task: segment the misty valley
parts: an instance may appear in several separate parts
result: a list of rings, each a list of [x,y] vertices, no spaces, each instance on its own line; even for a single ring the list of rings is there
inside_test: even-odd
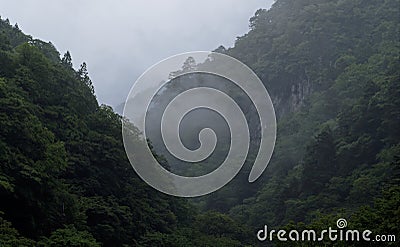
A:
[[[188,57],[179,71],[171,71],[171,80],[156,93],[148,110],[146,130],[149,134],[146,140],[140,139],[141,133],[132,125],[131,137],[135,142],[148,143],[158,162],[167,170],[182,176],[202,176],[217,169],[229,152],[232,134],[226,121],[218,112],[201,108],[189,112],[179,125],[179,135],[185,147],[194,151],[201,146],[200,133],[204,128],[213,129],[218,140],[212,154],[206,159],[190,164],[174,157],[165,145],[160,126],[166,106],[179,94],[191,88],[204,87],[218,89],[230,96],[244,113],[250,139],[249,150],[242,169],[227,185],[212,193],[203,196],[182,198],[165,194],[148,185],[133,169],[124,147],[120,126],[130,120],[123,116],[125,103],[114,107],[99,103],[86,62],[78,66],[72,63],[72,53],[60,54],[52,43],[33,38],[2,15],[0,24],[0,247],[27,246],[60,246],[93,247],[136,246],[147,247],[178,246],[399,246],[400,232],[400,38],[399,28],[400,4],[398,0],[371,1],[349,0],[276,0],[270,9],[258,9],[249,22],[249,31],[236,39],[232,47],[219,46],[213,51],[236,58],[253,70],[268,91],[275,110],[277,126],[275,148],[267,168],[255,182],[249,183],[249,175],[259,150],[262,128],[257,110],[250,97],[227,78],[205,73],[188,73],[196,68],[200,70],[215,66],[210,59],[205,62]],[[282,241],[276,236],[269,242],[267,229],[284,230],[288,233],[296,228],[299,232],[312,229],[319,233],[330,227],[340,230],[353,229],[371,232],[371,241],[330,240],[327,235],[316,241]],[[377,235],[395,236],[377,244]],[[257,239],[259,230],[265,229],[264,242]],[[138,112],[146,106],[138,104],[130,106]],[[339,219],[345,219],[346,225],[339,225]]]

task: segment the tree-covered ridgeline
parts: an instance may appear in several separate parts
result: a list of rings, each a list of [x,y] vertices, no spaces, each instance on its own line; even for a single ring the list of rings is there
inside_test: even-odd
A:
[[[122,143],[121,126],[123,119],[112,111],[111,107],[98,105],[85,62],[76,71],[72,66],[72,55],[68,52],[61,57],[52,44],[37,40],[22,33],[17,26],[11,26],[7,20],[0,20],[0,209],[0,246],[169,246],[173,243],[178,246],[209,244],[217,243],[222,246],[239,246],[246,242],[247,230],[227,216],[216,212],[204,214],[200,214],[185,201],[157,192],[142,181],[135,173],[127,159]],[[207,227],[214,224],[225,227],[219,232],[210,232]]]
[[[277,0],[270,10],[259,10],[250,20],[250,32],[236,40],[234,47],[227,49],[221,47],[216,50],[236,57],[252,68],[262,80],[269,91],[278,114],[278,136],[274,155],[263,177],[254,184],[248,184],[246,170],[220,191],[192,202],[163,195],[151,188],[137,177],[126,158],[121,137],[121,117],[113,112],[110,107],[98,104],[85,62],[75,71],[69,51],[61,57],[52,44],[37,40],[22,33],[17,26],[12,27],[6,19],[0,22],[0,246],[234,246],[257,245],[256,231],[266,225],[276,228],[295,229],[311,228],[320,229],[335,225],[338,218],[346,218],[352,229],[368,229],[377,234],[395,234],[400,239],[400,196],[399,192],[400,124],[399,0],[373,1],[347,0],[324,1],[320,0]],[[346,246],[367,244],[346,242]],[[296,243],[310,247],[313,243]],[[343,246],[340,242],[325,244]]]
[[[276,1],[271,10],[259,10],[250,21],[251,31],[237,40],[233,48],[227,49],[221,47],[216,50],[238,58],[254,69],[269,90],[279,116],[277,145],[271,162],[262,181],[245,191],[246,181],[234,183],[224,191],[210,196],[207,208],[218,206],[220,210],[253,227],[290,225],[294,227],[304,224],[323,225],[334,225],[337,218],[346,218],[352,227],[368,228],[377,233],[391,233],[400,236],[399,192],[400,124],[400,93],[399,0],[379,1],[320,1],[314,0]],[[240,197],[232,199],[233,191],[243,191]]]

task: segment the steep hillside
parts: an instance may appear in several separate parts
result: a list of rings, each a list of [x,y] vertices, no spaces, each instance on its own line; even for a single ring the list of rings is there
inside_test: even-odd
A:
[[[247,180],[251,160],[233,181],[217,192],[190,202],[166,196],[153,190],[136,176],[125,155],[121,138],[121,118],[108,107],[98,105],[85,63],[77,71],[72,68],[71,55],[67,52],[62,58],[52,45],[23,34],[17,27],[11,27],[6,19],[0,22],[0,246],[234,246],[257,245],[256,232],[266,224],[277,229],[322,229],[336,225],[337,218],[346,218],[351,229],[369,229],[375,234],[394,234],[400,238],[400,89],[399,0],[372,1],[350,0],[277,0],[270,10],[259,10],[251,20],[249,33],[237,39],[233,48],[219,47],[217,51],[236,57],[254,70],[268,89],[278,114],[278,135],[273,158],[263,176],[255,183],[249,184]],[[317,243],[291,242],[292,246],[368,246],[363,242],[323,242]],[[249,130],[256,139],[259,132],[254,123]],[[398,246],[398,241],[386,245]]]
[[[222,246],[239,246],[248,241],[246,229],[240,226],[227,216],[217,213],[197,214],[186,201],[167,196],[154,190],[137,177],[126,157],[122,142],[121,131],[121,117],[113,112],[110,107],[98,105],[84,62],[76,72],[72,67],[71,56],[68,52],[61,58],[52,44],[37,40],[23,34],[17,26],[12,27],[7,20],[0,20],[0,242],[0,246],[154,246],[166,245],[185,246],[191,245],[195,246],[217,243]],[[222,224],[221,232],[210,232],[208,228]]]
[[[399,165],[400,117],[399,8],[399,0],[373,1],[358,1],[278,0],[270,10],[259,10],[250,21],[251,32],[237,39],[234,47],[227,50],[222,47],[216,50],[238,58],[255,70],[269,90],[279,115],[277,144],[272,161],[254,196],[247,198],[245,191],[238,206],[232,208],[232,192],[237,188],[243,188],[244,183],[233,185],[231,189],[210,196],[208,208],[219,207],[222,211],[230,210],[232,216],[255,227],[283,225],[291,221],[321,224],[328,217],[333,226],[338,216],[348,217],[354,226],[371,227],[377,232],[399,233]],[[361,215],[368,212],[372,217],[367,220]]]

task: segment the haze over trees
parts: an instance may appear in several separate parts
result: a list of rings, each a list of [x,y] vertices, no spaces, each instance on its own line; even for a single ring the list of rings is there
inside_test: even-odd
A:
[[[394,234],[400,239],[400,149],[399,0],[373,1],[347,0],[324,1],[320,0],[277,0],[270,10],[258,10],[250,20],[250,32],[236,40],[234,47],[216,49],[242,61],[254,70],[268,89],[278,114],[278,136],[274,155],[266,172],[254,185],[247,182],[249,167],[245,168],[232,182],[216,193],[194,200],[181,199],[167,196],[151,188],[136,175],[126,157],[121,139],[121,117],[108,106],[98,104],[85,62],[77,71],[73,69],[70,52],[61,56],[52,44],[37,40],[22,33],[18,26],[11,26],[6,19],[0,22],[0,246],[257,246],[256,232],[266,224],[276,229],[324,229],[330,226],[335,227],[337,218],[346,218],[351,229],[368,229],[377,234]],[[337,246],[367,246],[364,242],[326,243]],[[309,246],[316,243],[290,243],[294,245]],[[196,61],[188,61],[187,67],[194,66]],[[257,128],[250,129],[257,138]],[[387,245],[398,246],[398,241]]]

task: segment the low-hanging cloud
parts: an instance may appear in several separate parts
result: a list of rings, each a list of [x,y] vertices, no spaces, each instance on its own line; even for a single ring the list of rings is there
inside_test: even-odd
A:
[[[2,18],[9,18],[12,23],[17,23],[24,32],[46,41],[50,41],[58,48],[60,52],[71,51],[75,67],[84,61],[88,62],[88,68],[96,90],[96,94],[100,102],[115,106],[124,101],[132,84],[140,74],[153,64],[169,56],[179,53],[196,50],[213,50],[220,45],[232,46],[237,36],[241,36],[248,31],[248,20],[258,8],[269,8],[274,0],[234,0],[170,0],[166,1],[156,0],[139,1],[135,0],[112,0],[98,1],[92,0],[82,1],[62,0],[58,1],[50,0],[26,0],[12,1],[0,0]]]

